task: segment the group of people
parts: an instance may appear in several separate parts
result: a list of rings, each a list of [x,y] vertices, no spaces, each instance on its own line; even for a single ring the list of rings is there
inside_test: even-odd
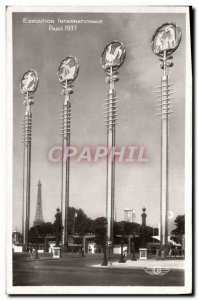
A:
[[[36,251],[34,247],[31,245],[30,244],[28,251],[29,252],[31,257],[34,257]]]
[[[161,249],[156,249],[156,257],[157,261],[159,259],[164,259],[168,256],[169,257],[174,257],[172,258],[180,256],[182,256],[180,257],[184,256],[184,251],[180,249],[177,249],[177,246],[175,249],[171,249],[167,250],[163,249],[159,250]]]

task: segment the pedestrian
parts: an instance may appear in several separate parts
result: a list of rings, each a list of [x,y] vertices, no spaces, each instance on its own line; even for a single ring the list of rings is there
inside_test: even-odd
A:
[[[30,249],[30,255],[32,259],[33,255],[32,254],[33,250],[32,246],[31,244],[29,251]]]
[[[84,249],[81,250],[82,256],[83,259],[85,257],[84,253]]]
[[[156,260],[159,260],[159,249],[156,249]]]
[[[165,259],[165,252],[163,248],[161,251],[161,258],[162,260]]]

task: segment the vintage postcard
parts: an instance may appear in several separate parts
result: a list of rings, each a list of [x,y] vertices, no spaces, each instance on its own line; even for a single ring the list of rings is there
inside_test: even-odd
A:
[[[190,6],[145,6],[136,7],[130,6],[116,7],[8,6],[6,10],[7,58],[7,203],[6,293],[11,294],[57,294],[90,295],[109,294],[122,295],[145,294],[192,294],[192,92]]]

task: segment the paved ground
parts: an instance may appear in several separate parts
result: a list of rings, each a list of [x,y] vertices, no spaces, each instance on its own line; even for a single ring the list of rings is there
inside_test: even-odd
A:
[[[30,254],[14,254],[13,265],[13,285],[18,286],[88,286],[155,286],[184,286],[184,271],[171,269],[166,275],[160,276],[152,276],[145,272],[144,267],[139,268],[138,266],[131,268],[127,264],[134,263],[129,261],[125,264],[117,264],[118,257],[114,257],[113,262],[113,267],[104,268],[94,267],[95,266],[100,266],[102,259],[102,255],[88,255],[84,258],[80,258],[78,254],[68,255],[59,260],[52,259],[49,255],[40,255],[40,260],[35,260],[28,255]],[[159,267],[159,263],[155,265]]]
[[[112,263],[111,267],[114,268],[133,268],[137,269],[154,268],[158,267],[162,268],[166,268],[176,270],[184,270],[184,260],[154,260],[156,259],[148,260],[141,260],[137,259],[136,261],[132,261],[129,259],[124,263],[120,263],[117,261]],[[93,265],[93,267],[101,267],[101,264],[96,264],[98,265]]]

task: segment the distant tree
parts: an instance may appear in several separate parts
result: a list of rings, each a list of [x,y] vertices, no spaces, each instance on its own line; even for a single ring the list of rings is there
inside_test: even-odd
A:
[[[185,233],[185,215],[178,215],[175,220],[174,223],[174,225],[177,227],[171,231],[171,240],[175,241],[177,243],[181,243],[182,241],[182,237]]]
[[[30,228],[29,233],[29,242],[33,243],[36,242],[36,234],[39,242],[43,242],[45,236],[48,235],[52,235],[53,233],[53,224],[50,222],[44,222],[39,225],[34,226]]]
[[[158,228],[150,227],[151,226],[146,226],[146,236],[148,237],[156,235],[158,235]]]
[[[103,249],[105,247],[106,239],[106,228],[107,230],[106,226],[107,226],[106,222],[106,218],[104,217],[99,217],[94,220],[94,231],[96,236],[95,240],[96,244],[100,245]]]
[[[116,236],[124,235],[125,236],[132,235],[134,233],[138,233],[139,231],[140,225],[138,223],[123,221],[119,222],[114,222],[114,237],[116,240]]]
[[[83,243],[82,238],[83,237],[74,237],[74,244],[81,245]]]
[[[94,233],[94,221],[87,217],[87,216],[82,209],[78,209],[80,210],[77,210],[77,216],[75,222],[75,231],[80,235],[84,235],[90,233]]]
[[[126,235],[127,233],[127,235],[139,232],[140,229],[140,225],[138,223],[132,222],[124,222],[124,231]]]
[[[47,222],[45,223],[44,223],[40,225],[39,226],[39,233],[43,234],[44,235],[51,235],[53,232],[53,224],[51,222]]]
[[[36,232],[35,227],[31,227],[29,231],[29,242],[32,243],[36,242]]]
[[[159,229],[155,227],[156,228],[152,228],[153,230],[153,236],[159,236]]]
[[[75,229],[75,232],[77,228],[76,227],[76,213],[78,216],[78,210],[73,207],[69,207],[68,214],[68,232],[71,236],[74,232]]]
[[[41,234],[41,230],[40,225],[37,225],[35,226],[31,228],[30,227],[29,234],[29,243],[43,242],[44,241],[44,237]]]

